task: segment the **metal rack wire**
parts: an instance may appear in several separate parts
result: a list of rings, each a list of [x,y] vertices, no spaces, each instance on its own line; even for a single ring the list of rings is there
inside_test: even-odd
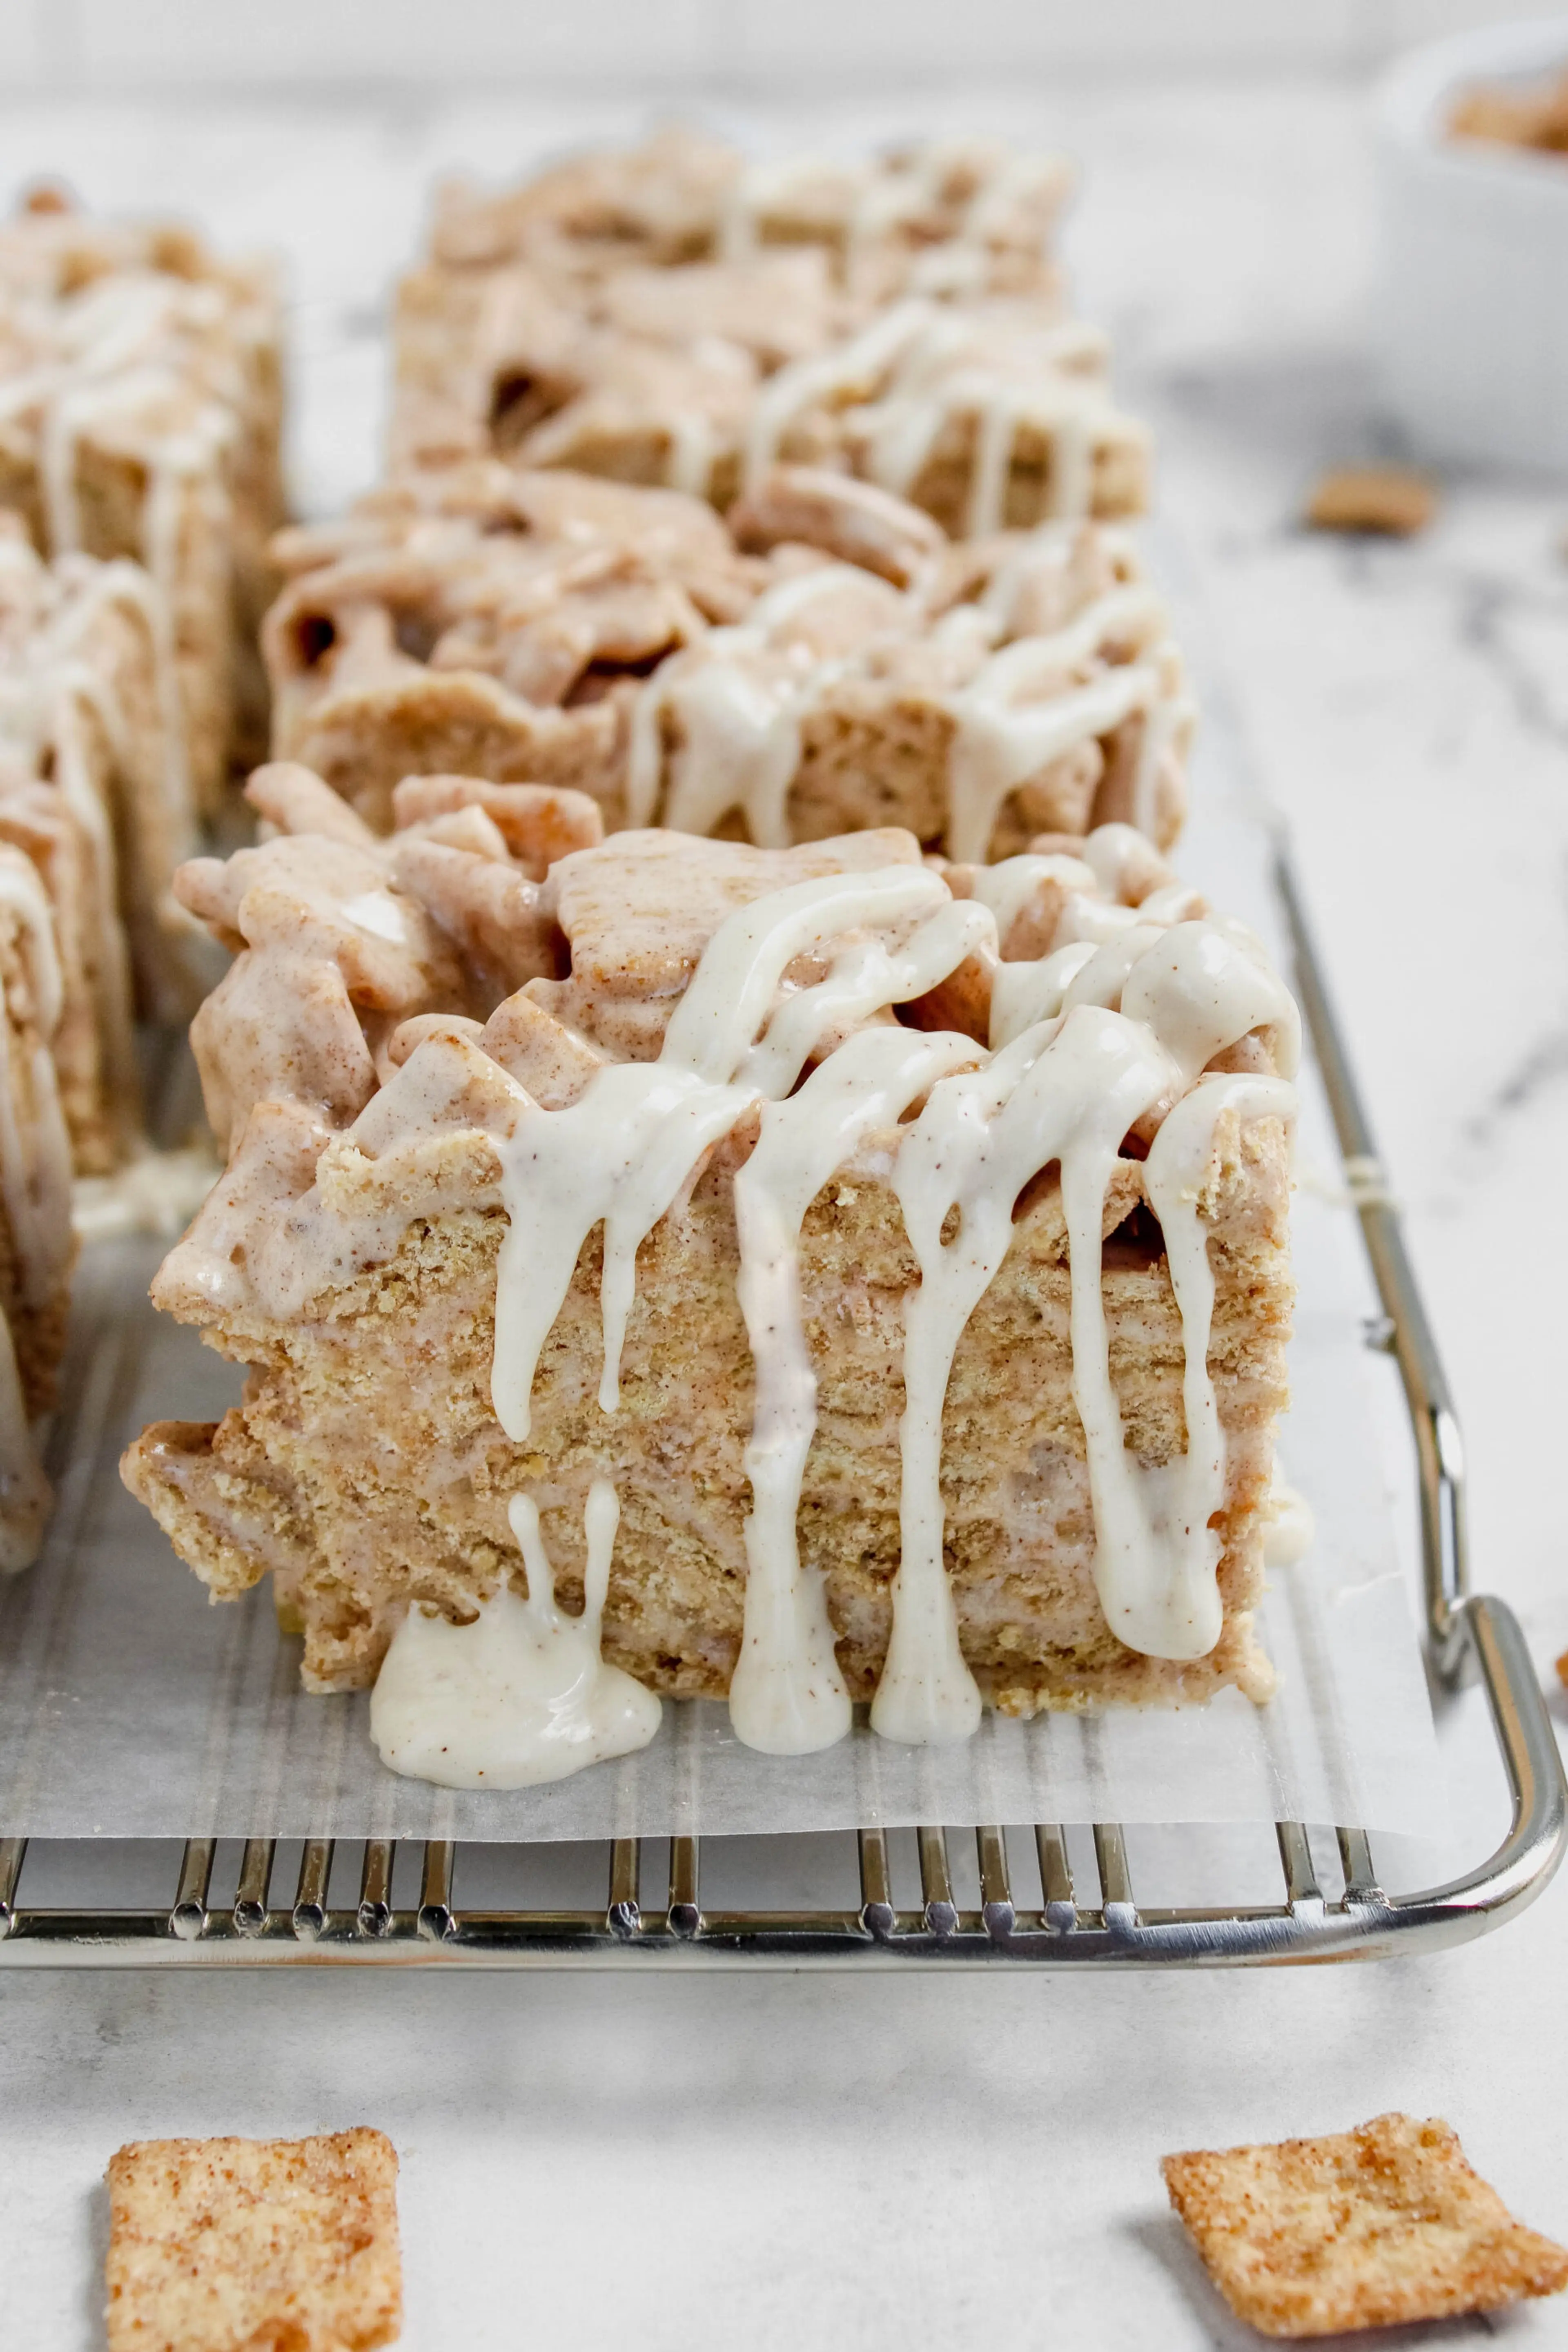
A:
[[[211,1903],[215,1841],[188,1841],[168,1903],[152,1908],[30,1906],[24,1897],[25,1840],[0,1840],[0,1966],[382,1965],[730,1967],[1084,1966],[1211,1967],[1370,1958],[1453,1945],[1487,1932],[1526,1906],[1549,1883],[1568,1841],[1568,1782],[1523,1639],[1506,1604],[1469,1591],[1461,1442],[1448,1391],[1286,853],[1279,851],[1275,877],[1293,950],[1297,989],[1322,1071],[1385,1320],[1374,1339],[1397,1360],[1417,1454],[1427,1655],[1443,1684],[1478,1674],[1512,1801],[1510,1832],[1494,1853],[1458,1879],[1409,1895],[1381,1886],[1364,1831],[1335,1832],[1343,1886],[1325,1895],[1303,1822],[1275,1823],[1282,1899],[1249,1907],[1148,1907],[1138,1903],[1121,1826],[1093,1825],[1097,1900],[1083,1899],[1061,1823],[1034,1828],[1040,1906],[1017,1902],[1007,1840],[999,1826],[975,1831],[979,1904],[960,1905],[949,1834],[938,1826],[916,1831],[920,1901],[900,1907],[887,1833],[859,1832],[859,1905],[817,1909],[704,1908],[699,1840],[673,1838],[662,1901],[643,1908],[644,1849],[635,1839],[607,1845],[603,1902],[581,1908],[465,1908],[455,1900],[455,1845],[423,1843],[417,1903],[393,1904],[394,1845],[366,1843],[356,1905],[331,1906],[332,1844],[304,1845],[290,1901],[274,1900],[275,1841],[246,1843],[232,1903]]]

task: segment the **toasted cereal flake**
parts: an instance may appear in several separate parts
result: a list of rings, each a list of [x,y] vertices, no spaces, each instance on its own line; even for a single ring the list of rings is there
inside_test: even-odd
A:
[[[1218,2151],[1192,2151],[1165,2158],[1162,2168],[1173,2205],[1191,2232],[1213,2280],[1238,2315],[1269,2336],[1297,2337],[1466,2314],[1557,2292],[1568,2284],[1568,2252],[1513,2221],[1495,2191],[1475,2174],[1446,2122],[1385,2114],[1349,2133]]]
[[[109,2352],[369,2352],[397,2338],[402,2325],[402,2282],[396,2206],[397,2154],[382,2133],[361,2128],[295,2141],[231,2138],[135,2142],[117,2151],[108,2169],[111,2215],[106,2316]]]
[[[1306,520],[1316,529],[1408,537],[1429,524],[1437,507],[1437,495],[1426,478],[1396,467],[1336,468],[1322,477],[1315,487],[1307,508]]]

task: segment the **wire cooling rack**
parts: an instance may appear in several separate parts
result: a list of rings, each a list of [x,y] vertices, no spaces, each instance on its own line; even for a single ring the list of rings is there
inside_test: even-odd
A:
[[[791,1840],[792,1850],[821,1850],[823,1907],[704,1907],[699,1839],[660,1841],[614,1840],[601,1849],[601,1896],[571,1907],[465,1907],[457,1900],[458,1846],[435,1840],[417,1847],[417,1899],[393,1900],[409,1862],[390,1841],[364,1844],[354,1900],[333,1900],[351,1858],[324,1841],[306,1843],[287,1872],[275,1840],[245,1843],[232,1891],[214,1899],[220,1854],[214,1839],[188,1840],[162,1899],[152,1906],[29,1904],[26,1840],[0,1840],[0,1967],[329,1965],[776,1967],[1046,1966],[1208,1967],[1370,1958],[1453,1945],[1487,1932],[1526,1906],[1551,1880],[1568,1838],[1568,1784],[1525,1643],[1506,1604],[1469,1591],[1461,1442],[1442,1370],[1286,853],[1279,850],[1274,875],[1294,956],[1297,990],[1317,1055],[1384,1318],[1370,1339],[1397,1360],[1417,1455],[1427,1660],[1443,1685],[1478,1676],[1511,1799],[1511,1822],[1501,1845],[1466,1874],[1412,1895],[1382,1886],[1363,1830],[1339,1828],[1324,1871],[1302,1822],[1277,1822],[1278,1899],[1232,1907],[1141,1905],[1120,1824],[1092,1826],[1092,1892],[1086,1838],[1056,1822],[1024,1834],[982,1826],[968,1855],[937,1825],[914,1832],[918,1891],[898,1836],[869,1828],[858,1833],[858,1886],[849,1901],[834,1884],[840,1839]],[[658,1853],[656,1899],[643,1903]]]

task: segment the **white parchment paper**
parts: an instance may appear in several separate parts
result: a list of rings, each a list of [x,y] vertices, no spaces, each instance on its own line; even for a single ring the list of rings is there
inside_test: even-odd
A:
[[[1048,1717],[1028,1726],[989,1717],[972,1743],[917,1751],[880,1740],[862,1723],[840,1748],[806,1759],[768,1759],[738,1746],[720,1705],[666,1706],[660,1737],[641,1755],[537,1790],[457,1795],[399,1779],[382,1769],[369,1740],[367,1696],[308,1696],[297,1685],[298,1643],[277,1633],[267,1588],[214,1608],[116,1475],[119,1452],[150,1418],[215,1419],[238,1394],[239,1376],[145,1302],[160,1245],[138,1241],[102,1245],[84,1257],[54,1465],[60,1501],[44,1558],[0,1591],[0,1833],[37,1836],[308,1835],[533,1840],[1041,1821],[1247,1822],[1287,1817],[1420,1833],[1432,1828],[1443,1787],[1423,1668],[1401,1576],[1370,1384],[1390,1375],[1363,1342],[1372,1300],[1353,1212],[1334,1192],[1335,1152],[1313,1073],[1304,1079],[1295,1236],[1300,1298],[1284,1462],[1317,1516],[1317,1541],[1307,1561],[1273,1576],[1262,1631],[1280,1674],[1279,1696],[1262,1711],[1231,1692],[1205,1707]],[[1279,940],[1262,826],[1224,799],[1214,754],[1196,796],[1212,813],[1189,834],[1181,866],[1213,899]]]

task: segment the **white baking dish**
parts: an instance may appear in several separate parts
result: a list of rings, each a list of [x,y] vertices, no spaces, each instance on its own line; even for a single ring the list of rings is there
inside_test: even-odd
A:
[[[1398,62],[1381,84],[1376,107],[1383,239],[1373,327],[1382,396],[1419,457],[1437,461],[1478,461],[1568,475],[1568,159],[1449,136],[1447,126],[1455,98],[1475,84],[1528,83],[1568,67],[1568,16],[1471,32],[1418,50]]]

